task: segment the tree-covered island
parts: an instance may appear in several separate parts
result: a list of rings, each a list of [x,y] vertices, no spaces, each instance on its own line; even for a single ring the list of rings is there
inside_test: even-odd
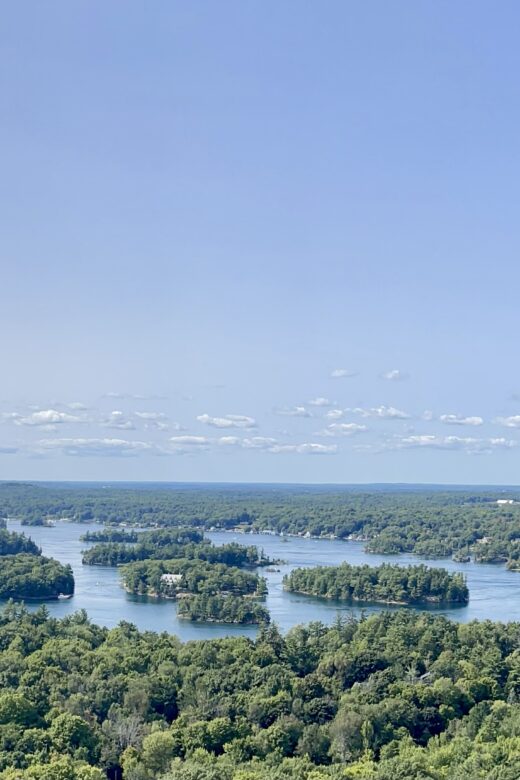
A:
[[[388,564],[373,568],[367,565],[353,566],[347,563],[336,566],[324,566],[309,568],[297,568],[284,577],[283,583],[286,590],[307,595],[340,601],[361,601],[403,605],[410,604],[440,603],[465,604],[469,599],[469,592],[463,575],[458,573],[450,573],[444,569],[428,567],[424,565],[404,567]]]
[[[117,566],[135,561],[151,559],[164,560],[178,558],[192,558],[214,563],[224,563],[228,565],[243,567],[252,567],[268,565],[271,561],[256,546],[244,546],[233,542],[219,546],[214,545],[197,530],[186,528],[168,528],[140,533],[135,544],[114,541],[99,543],[84,551],[82,560],[85,565]]]
[[[71,567],[60,563],[54,559],[41,556],[20,553],[16,555],[4,555],[0,560],[0,599],[33,600],[50,600],[72,596],[74,592],[74,579]]]
[[[0,529],[0,599],[33,600],[48,600],[72,596],[74,592],[74,579],[71,567],[67,565],[63,565],[54,559],[43,557],[40,548],[29,538],[22,534]]]
[[[202,594],[180,600],[177,609],[178,617],[195,622],[209,622],[230,623],[246,625],[265,624],[270,622],[270,616],[268,610],[260,604],[251,599],[242,596],[224,595],[212,595]]]
[[[123,585],[128,592],[141,595],[160,596],[170,598],[181,598],[190,594],[199,594],[214,595],[219,594],[244,595],[263,597],[267,591],[266,580],[254,573],[223,564],[190,559],[158,560],[149,559],[124,565],[120,570]]]

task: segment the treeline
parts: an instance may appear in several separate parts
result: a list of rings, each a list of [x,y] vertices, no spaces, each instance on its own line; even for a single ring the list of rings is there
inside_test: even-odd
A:
[[[324,566],[309,568],[297,568],[284,577],[283,583],[286,590],[323,598],[341,601],[363,601],[402,604],[441,603],[468,603],[469,593],[463,574],[450,573],[444,569],[427,567],[423,565],[404,567],[387,564],[376,567],[366,565],[354,566],[343,562],[340,566]]]
[[[195,622],[213,622],[243,624],[265,624],[270,622],[270,616],[267,609],[253,600],[229,595],[207,595],[206,593],[178,601],[177,613],[178,617]]]
[[[223,564],[214,564],[203,561],[190,559],[164,560],[154,560],[150,559],[142,562],[136,562],[123,566],[120,571],[122,582],[126,590],[135,594],[179,598],[188,594],[201,594],[210,595],[223,594],[265,596],[267,588],[265,579],[253,573]],[[178,579],[169,578],[168,575],[175,575]]]
[[[238,527],[246,531],[270,530],[279,533],[366,540],[368,551],[383,553],[411,552],[429,557],[460,555],[461,551],[470,550],[477,561],[514,561],[520,539],[520,493],[519,488],[430,490],[423,489],[277,486],[182,486],[139,488],[106,487],[102,490],[91,487],[57,487],[15,483],[0,483],[0,515],[25,519],[46,517],[119,525],[179,527],[188,526],[201,529]],[[496,501],[505,497],[519,503],[499,506]]]
[[[83,611],[60,621],[48,617],[44,608],[32,613],[9,604],[0,618],[0,780],[150,780],[427,780],[516,780],[520,774],[520,624],[477,623],[457,624],[439,616],[411,611],[380,613],[368,619],[339,620],[330,628],[318,623],[297,627],[283,637],[274,625],[261,627],[256,639],[240,637],[182,643],[173,635],[142,632],[126,622],[111,631],[92,625]]]

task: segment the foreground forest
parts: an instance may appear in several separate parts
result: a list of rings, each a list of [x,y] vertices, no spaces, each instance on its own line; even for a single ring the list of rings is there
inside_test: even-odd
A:
[[[261,629],[256,640],[240,637],[182,643],[174,635],[140,632],[127,622],[110,631],[91,624],[83,611],[60,621],[50,618],[43,607],[32,613],[9,603],[0,618],[0,780],[247,780],[322,780],[346,778],[369,780],[515,780],[520,776],[520,624],[477,623],[457,624],[439,616],[409,611],[379,614],[368,619],[339,621],[331,627],[316,623],[295,628],[283,637],[273,625]]]
[[[114,487],[74,487],[0,482],[0,516],[16,518],[26,522],[51,521],[66,519],[89,523],[95,521],[116,526],[188,526],[200,529],[237,527],[245,531],[270,531],[278,533],[362,539],[370,552],[387,553],[411,552],[428,557],[456,556],[464,559],[470,554],[480,562],[507,562],[511,569],[520,568],[520,491],[516,488],[427,489],[342,487],[338,486],[262,486],[219,485]],[[117,543],[118,536],[104,538]],[[515,502],[501,504],[496,501]]]

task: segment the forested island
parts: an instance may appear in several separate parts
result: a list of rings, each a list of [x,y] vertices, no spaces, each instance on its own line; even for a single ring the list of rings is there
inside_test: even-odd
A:
[[[231,595],[208,595],[205,593],[191,597],[179,600],[177,612],[178,617],[196,622],[213,622],[243,624],[264,624],[270,622],[270,615],[266,608],[249,598],[239,597]]]
[[[132,548],[140,557],[121,567],[121,579],[126,590],[137,595],[174,599],[178,602],[177,613],[179,617],[196,622],[217,622],[243,624],[269,623],[269,612],[251,599],[264,598],[267,592],[266,580],[253,573],[239,568],[268,562],[256,547],[243,547],[233,544],[216,547],[203,538],[202,534],[189,529],[169,530],[146,532],[140,535],[140,544]]]
[[[54,523],[50,520],[46,518],[40,517],[27,517],[22,519],[21,525],[25,526],[40,527],[45,527],[50,528],[54,526]]]
[[[428,489],[419,487],[263,486],[231,485],[127,487],[105,486],[103,490],[95,487],[76,487],[14,483],[0,483],[0,514],[30,522],[32,518],[46,517],[53,522],[60,519],[86,523],[97,522],[117,527],[189,527],[201,530],[216,529],[279,533],[364,541],[368,552],[388,554],[410,552],[427,557],[467,556],[467,551],[478,562],[505,562],[517,560],[520,555],[520,490],[516,488],[456,488]]]
[[[49,617],[44,607],[32,613],[9,603],[0,617],[0,780],[149,780],[516,780],[520,774],[520,624],[479,623],[457,624],[441,616],[407,610],[378,614],[365,620],[338,620],[331,628],[318,623],[297,627],[282,636],[274,625],[262,626],[256,638],[237,637],[187,642],[166,633],[140,632],[127,622],[110,631],[90,623],[84,611],[60,620]]]
[[[267,593],[266,580],[251,572],[244,571],[237,567],[191,559],[159,560],[150,560],[128,564],[122,567],[120,572],[124,587],[131,593],[174,598],[181,598],[190,594],[200,594],[213,595],[220,594],[247,595],[262,597]]]
[[[133,530],[127,530],[120,528],[107,526],[99,530],[93,531],[87,531],[81,538],[81,540],[90,543],[98,543],[103,542],[132,544],[137,542],[139,538],[139,533]]]
[[[87,565],[99,565],[120,566],[122,584],[129,593],[157,598],[175,599],[178,603],[177,615],[198,622],[219,622],[240,624],[265,622],[270,619],[267,610],[254,602],[252,598],[262,598],[268,593],[265,579],[243,569],[266,565],[270,562],[258,548],[234,543],[218,546],[205,539],[203,533],[193,528],[167,528],[146,531],[131,537],[133,543],[120,541],[121,535],[130,536],[129,532],[109,528],[83,536],[84,541],[96,541],[100,538],[111,540],[101,542],[84,551],[83,563]]]
[[[67,565],[63,565],[56,560],[38,555],[20,553],[16,555],[3,555],[0,560],[0,599],[35,600],[43,600],[56,599],[62,596],[72,596],[74,592],[74,579],[71,567]]]
[[[56,599],[62,596],[68,597],[74,594],[74,579],[71,567],[67,565],[63,565],[54,559],[43,557],[40,548],[29,538],[21,534],[0,528],[0,599],[33,600],[41,600]]]
[[[292,592],[340,601],[363,601],[407,605],[437,603],[466,604],[469,599],[469,592],[463,575],[456,573],[450,573],[444,569],[432,568],[422,565],[405,567],[388,564],[373,568],[367,565],[355,566],[344,563],[338,566],[325,566],[295,569],[285,576],[283,582],[285,589]]]
[[[222,563],[235,566],[262,566],[271,563],[256,546],[245,546],[234,543],[216,546],[204,538],[202,533],[191,529],[180,528],[149,531],[139,534],[137,543],[106,542],[95,545],[83,552],[83,564],[91,565],[116,566],[134,561],[150,559],[194,558],[212,563]]]

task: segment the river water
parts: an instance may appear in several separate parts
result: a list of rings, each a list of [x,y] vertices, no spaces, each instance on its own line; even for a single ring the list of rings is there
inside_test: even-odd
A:
[[[280,571],[268,572],[261,568],[260,573],[267,578],[269,591],[265,604],[274,620],[284,632],[296,624],[314,621],[333,622],[338,613],[359,615],[363,609],[367,614],[389,608],[381,605],[346,605],[285,592],[282,587],[282,576],[293,568],[301,566],[336,565],[344,561],[357,565],[365,563],[373,566],[385,562],[409,565],[421,562],[466,574],[471,599],[468,606],[427,609],[460,621],[489,619],[499,621],[520,620],[520,573],[507,571],[504,565],[456,563],[448,559],[420,559],[412,555],[381,556],[364,553],[364,543],[258,534],[209,532],[205,535],[217,545],[232,541],[261,547],[271,559],[283,559],[285,563],[276,567]],[[89,545],[79,539],[91,526],[66,522],[57,523],[54,528],[24,527],[18,522],[9,520],[7,528],[29,535],[42,549],[43,554],[72,565],[76,584],[75,594],[72,599],[46,602],[49,612],[57,618],[84,608],[93,622],[110,628],[122,621],[134,623],[141,630],[165,631],[176,634],[183,640],[209,638],[239,634],[255,636],[256,627],[192,623],[177,619],[175,602],[130,595],[121,587],[117,568],[83,566],[80,553]]]

